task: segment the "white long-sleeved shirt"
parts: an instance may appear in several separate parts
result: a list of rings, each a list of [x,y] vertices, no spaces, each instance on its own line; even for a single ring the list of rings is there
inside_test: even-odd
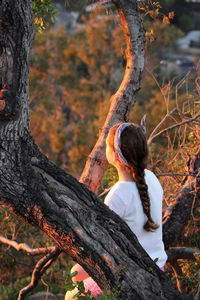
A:
[[[146,215],[144,213],[139,193],[135,182],[119,181],[114,185],[106,197],[105,204],[109,206],[109,208],[115,212],[126,222],[137,237],[139,242],[145,250],[154,261],[156,260],[156,264],[161,268],[165,265],[167,258],[162,238],[162,206],[163,190],[159,181],[153,172],[145,169],[145,180],[148,187],[148,191],[150,200],[151,209],[151,216],[153,220],[160,227],[153,232],[146,231],[143,227],[147,219]]]

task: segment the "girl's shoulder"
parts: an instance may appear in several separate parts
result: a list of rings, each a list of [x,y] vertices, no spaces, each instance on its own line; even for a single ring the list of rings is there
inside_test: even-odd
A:
[[[134,181],[117,181],[111,189],[111,191],[109,193],[118,195],[120,198],[124,198],[125,196],[130,195],[137,191],[137,189],[136,185]]]
[[[151,171],[147,169],[145,169],[145,180],[148,186],[149,187],[153,187],[155,189],[160,190],[160,192],[163,192],[162,186],[161,186],[160,182],[155,174]]]
[[[156,177],[157,178],[155,174],[151,171],[149,169],[145,169],[145,177],[154,177],[152,178]]]
[[[105,199],[105,204],[107,205],[118,214],[122,218],[126,215],[127,211],[127,207],[129,207],[132,199],[135,198],[138,192],[135,183],[136,182],[119,181],[114,184],[114,185],[109,192]],[[133,208],[133,203],[132,206]]]

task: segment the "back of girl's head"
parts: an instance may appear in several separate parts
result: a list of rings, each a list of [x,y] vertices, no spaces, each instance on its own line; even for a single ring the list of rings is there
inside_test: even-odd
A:
[[[144,169],[145,169],[147,165],[148,155],[148,148],[146,138],[144,133],[142,129],[134,124],[132,124],[124,129],[121,135],[120,139],[121,147],[121,151],[123,155],[126,159],[130,165],[132,165],[137,168],[138,164]],[[110,129],[107,140],[109,144],[113,149],[114,151],[114,140],[115,134],[118,128],[121,124],[121,123],[115,125]]]
[[[121,150],[123,155],[131,166],[132,166],[136,169],[140,168],[144,170],[147,166],[148,154],[148,148],[146,138],[141,128],[135,125],[132,125],[125,128],[121,135]]]
[[[145,168],[147,167],[148,155],[148,147],[146,138],[144,133],[142,129],[134,124],[131,124],[124,129],[121,134],[120,138],[120,142],[121,146],[120,145],[122,155],[123,155],[128,163],[129,167],[124,167],[129,169],[132,174],[140,195],[141,200],[144,212],[147,217],[147,221],[144,225],[144,229],[147,231],[153,231],[159,227],[154,223],[151,217],[150,210],[150,201],[148,192],[148,188],[145,181],[144,177],[145,173]],[[107,138],[108,143],[113,149],[115,151],[114,145],[114,141],[115,135],[117,130],[121,124],[117,124],[111,128]]]

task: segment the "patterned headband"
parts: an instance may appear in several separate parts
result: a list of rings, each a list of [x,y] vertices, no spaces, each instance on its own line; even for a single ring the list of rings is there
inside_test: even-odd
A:
[[[114,149],[118,159],[119,159],[119,161],[127,166],[129,166],[129,164],[126,159],[123,155],[121,151],[121,135],[125,128],[132,125],[135,126],[137,126],[133,123],[122,123],[118,128],[116,131],[114,139]],[[145,124],[146,119],[146,115],[145,114],[141,121],[141,128],[146,134],[146,122]]]

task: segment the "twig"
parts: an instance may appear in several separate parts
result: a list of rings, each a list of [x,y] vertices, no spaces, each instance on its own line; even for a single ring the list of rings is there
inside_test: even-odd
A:
[[[39,260],[35,266],[35,267],[32,273],[32,278],[30,283],[20,291],[18,296],[18,300],[23,300],[26,294],[28,294],[31,290],[35,289],[34,288],[38,283],[38,282],[43,274],[57,258],[60,255],[61,251],[60,249],[55,247],[56,249],[52,252],[48,254],[44,257]]]
[[[108,193],[111,189],[113,187],[108,187],[110,188],[105,189],[102,193],[97,196],[100,197],[101,197]]]
[[[171,115],[177,111],[177,110],[176,106],[174,109],[167,114],[155,128],[151,134],[148,139],[148,145],[150,145],[155,135],[163,124]]]
[[[18,261],[15,256],[9,253],[8,250],[5,250],[0,248],[0,253],[2,253],[9,256],[10,257],[15,261],[15,263],[26,266],[30,268],[31,267],[33,267],[33,265],[27,264],[28,263]]]
[[[172,268],[176,278],[177,287],[180,292],[182,293],[183,291],[182,285],[180,280],[179,277],[179,276],[183,276],[182,270],[181,269],[177,261],[170,261],[170,264]]]
[[[183,176],[184,177],[185,176],[189,176],[196,177],[196,175],[194,174],[187,174],[173,173],[172,174],[168,173],[162,173],[160,174],[155,174],[157,177],[162,176],[171,176],[169,177]]]
[[[164,129],[153,136],[149,139],[148,140],[148,144],[151,144],[152,140],[159,136],[160,135],[168,131],[177,127],[179,127],[185,124],[190,123],[194,121],[199,117],[200,117],[200,113],[199,113],[194,117],[189,119],[176,124],[170,126]]]
[[[58,248],[54,246],[45,248],[36,248],[34,249],[28,246],[27,244],[23,243],[18,244],[16,241],[10,240],[0,235],[0,242],[1,242],[8,245],[13,247],[14,248],[18,251],[22,250],[27,252],[27,254],[34,256],[43,254],[47,254],[47,255],[40,259],[36,264],[33,270],[32,274],[32,278],[30,284],[28,285],[20,291],[18,298],[18,300],[23,300],[26,294],[30,292],[38,283],[38,282],[43,274],[57,258],[61,252],[62,251]],[[5,251],[7,254],[11,256],[11,255],[7,253],[9,252]],[[12,257],[16,260],[13,256]]]
[[[49,289],[49,285],[44,281],[45,280],[41,278],[41,282],[45,285],[47,289],[46,294],[45,300],[48,300]]]
[[[1,242],[5,244],[9,245],[16,249],[18,251],[22,250],[27,252],[29,254],[33,256],[39,255],[42,254],[46,254],[48,253],[56,250],[56,247],[54,246],[49,247],[45,248],[36,248],[34,249],[29,247],[27,244],[23,243],[18,244],[16,241],[10,240],[0,235],[0,242]]]

